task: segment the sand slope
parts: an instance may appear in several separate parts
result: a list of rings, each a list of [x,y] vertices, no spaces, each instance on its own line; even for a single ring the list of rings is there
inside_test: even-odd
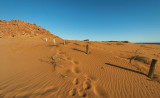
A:
[[[71,41],[64,45],[58,41],[58,46],[53,46],[53,43],[46,42],[37,36],[32,38],[20,38],[0,39],[0,97],[9,98],[13,97],[18,98],[69,98],[73,97],[76,98],[86,97],[89,98],[149,98],[160,98],[160,84],[156,81],[150,79],[146,77],[146,73],[137,69],[134,65],[130,64],[128,59],[126,59],[132,55],[135,55],[135,51],[138,49],[140,54],[152,58],[160,59],[160,46],[156,45],[141,45],[129,43],[122,43],[118,44],[113,42],[90,42],[90,54],[87,55],[85,52],[85,48],[86,42],[76,41]],[[149,65],[137,61],[137,65],[145,67],[148,72]],[[156,74],[159,74],[160,64],[158,61],[156,70]]]

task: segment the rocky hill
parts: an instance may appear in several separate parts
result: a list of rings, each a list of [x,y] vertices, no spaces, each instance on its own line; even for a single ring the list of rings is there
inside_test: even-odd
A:
[[[39,36],[55,38],[62,39],[60,38],[59,37],[54,35],[49,31],[41,27],[36,25],[37,24],[31,24],[31,23],[18,20],[14,20],[8,21],[4,20],[0,20],[0,38],[9,38],[24,37],[32,37]]]

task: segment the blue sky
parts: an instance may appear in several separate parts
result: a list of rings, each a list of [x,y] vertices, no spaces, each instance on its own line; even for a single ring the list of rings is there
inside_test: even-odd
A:
[[[17,20],[18,19],[32,23],[34,23],[48,30],[54,34],[61,37],[65,39],[78,40],[88,39],[98,41],[111,41],[115,40],[119,41],[123,41],[125,40],[133,42],[160,42],[160,0],[0,0],[0,20],[8,20],[13,19]]]

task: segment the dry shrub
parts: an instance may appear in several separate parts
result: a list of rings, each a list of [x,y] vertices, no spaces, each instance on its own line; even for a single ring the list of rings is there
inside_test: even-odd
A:
[[[112,45],[113,44],[109,42],[105,43],[108,45]]]
[[[137,55],[135,58],[135,60],[142,62],[146,64],[150,64],[151,62],[151,61],[148,57]]]
[[[154,77],[152,78],[160,83],[160,75],[156,74],[155,74],[152,76]]]
[[[148,48],[152,49],[153,48],[146,45],[140,45],[140,47],[147,48]]]
[[[125,45],[121,42],[117,42],[116,45]]]
[[[149,71],[143,66],[142,66],[138,63],[135,62],[131,65],[137,68],[137,70],[138,70],[143,73],[145,74]]]
[[[3,38],[3,34],[0,34],[0,38]]]

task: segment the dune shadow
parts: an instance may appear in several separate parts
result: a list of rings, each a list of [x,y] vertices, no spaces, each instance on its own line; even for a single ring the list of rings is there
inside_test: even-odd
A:
[[[72,50],[74,50],[82,52],[86,54],[86,52],[75,48],[72,48]]]
[[[134,70],[123,67],[112,64],[108,63],[104,63],[110,66],[116,67],[121,69],[133,72],[143,75],[147,76],[147,75],[141,72]]]

